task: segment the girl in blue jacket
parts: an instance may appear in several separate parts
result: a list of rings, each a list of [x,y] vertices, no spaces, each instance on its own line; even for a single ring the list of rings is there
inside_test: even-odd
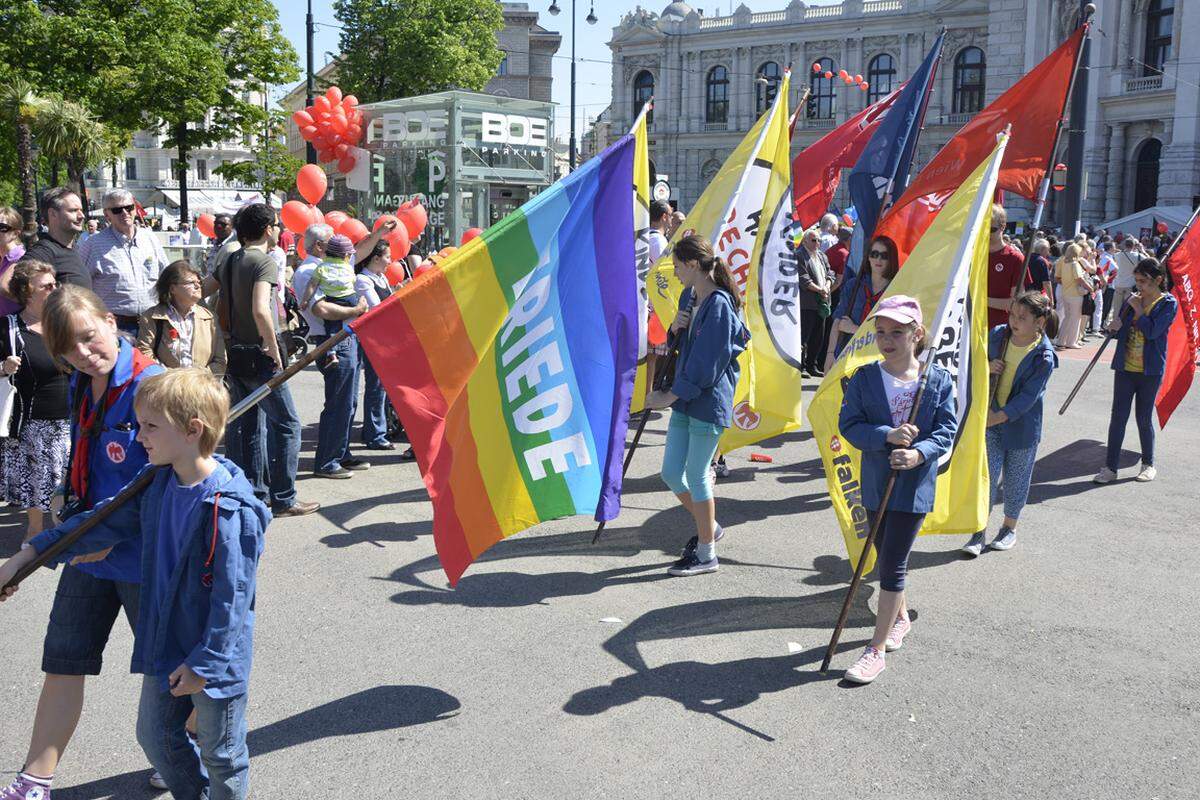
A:
[[[649,409],[672,407],[661,477],[693,517],[698,534],[685,547],[682,557],[667,570],[673,576],[689,576],[717,571],[716,542],[723,534],[716,520],[709,467],[722,432],[731,425],[733,396],[740,370],[736,360],[749,343],[749,332],[739,316],[741,295],[726,263],[714,254],[712,246],[700,236],[691,235],[675,244],[673,259],[675,274],[685,288],[681,297],[680,309],[670,329],[679,336],[679,348],[671,390],[651,392],[645,404]]]
[[[1154,465],[1155,432],[1153,422],[1154,403],[1165,372],[1168,331],[1178,311],[1177,300],[1167,292],[1167,275],[1164,267],[1156,258],[1145,258],[1135,267],[1134,276],[1137,291],[1127,300],[1124,308],[1110,324],[1109,330],[1117,333],[1117,346],[1112,363],[1114,374],[1113,402],[1108,436],[1106,464],[1093,479],[1096,484],[1107,484],[1116,479],[1122,445],[1131,407],[1135,405],[1135,416],[1140,438],[1142,467],[1136,479],[1141,482],[1153,481],[1157,474]]]
[[[1009,550],[1015,543],[1015,530],[1020,513],[1027,500],[1042,427],[1044,393],[1051,374],[1059,362],[1051,339],[1057,335],[1057,318],[1047,296],[1034,290],[1017,297],[1010,310],[1008,324],[994,327],[989,334],[990,371],[998,382],[995,392],[995,402],[988,415],[986,439],[988,464],[991,481],[991,500],[993,505],[1002,494],[1004,502],[1004,522],[989,547],[996,550]],[[974,534],[962,550],[972,557],[978,556],[985,547],[985,531]],[[1008,347],[1003,348],[1006,330],[1010,333]]]
[[[933,509],[938,461],[951,448],[957,427],[953,380],[946,370],[931,363],[921,378],[918,358],[926,337],[920,305],[912,296],[896,295],[879,301],[871,315],[875,325],[875,340],[884,360],[861,367],[847,382],[839,418],[840,434],[861,452],[862,504],[872,522],[882,504],[885,487],[893,470],[897,476],[875,539],[881,588],[874,636],[864,652],[844,677],[851,682],[871,683],[885,669],[884,652],[899,649],[911,627],[904,591],[909,554],[926,514]],[[922,379],[926,385],[914,414]]]

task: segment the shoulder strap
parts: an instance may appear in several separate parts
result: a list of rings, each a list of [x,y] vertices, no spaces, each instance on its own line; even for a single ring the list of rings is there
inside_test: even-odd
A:
[[[161,343],[165,320],[158,318],[155,321],[155,333],[151,350],[151,353],[157,358],[158,349]]]

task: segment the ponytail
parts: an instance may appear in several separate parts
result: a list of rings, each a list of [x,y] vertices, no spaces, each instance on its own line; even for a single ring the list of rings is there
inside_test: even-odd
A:
[[[1023,306],[1036,319],[1044,320],[1044,333],[1053,340],[1059,335],[1060,319],[1056,310],[1050,306],[1049,298],[1045,295],[1038,291],[1027,291],[1016,297],[1015,304]]]
[[[701,236],[693,234],[685,237],[675,244],[674,255],[681,263],[695,262],[702,271],[721,289],[729,295],[735,311],[740,311],[742,304],[741,293],[730,269],[725,260],[716,255],[711,244]]]
[[[714,256],[708,265],[704,266],[709,276],[717,286],[729,294],[735,311],[741,311],[742,300],[740,292],[730,268],[723,258]]]

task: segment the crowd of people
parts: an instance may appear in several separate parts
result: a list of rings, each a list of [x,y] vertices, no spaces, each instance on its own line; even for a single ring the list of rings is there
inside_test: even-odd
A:
[[[167,259],[158,239],[135,219],[133,197],[119,188],[103,194],[104,226],[84,235],[82,203],[72,191],[58,188],[45,193],[42,236],[26,249],[19,240],[20,216],[0,207],[0,366],[12,385],[13,412],[0,432],[0,497],[26,512],[25,543],[0,569],[0,585],[78,525],[149,465],[165,467],[137,497],[55,558],[62,568],[43,648],[44,681],[24,768],[0,800],[48,798],[54,774],[82,712],[85,676],[99,674],[109,633],[122,611],[135,631],[134,670],[144,673],[137,737],[156,771],[151,781],[181,797],[242,798],[246,793],[248,765],[245,714],[253,621],[254,575],[270,519],[311,514],[320,506],[297,497],[301,423],[286,383],[234,420],[229,412],[285,368],[295,346],[287,307],[298,305],[295,323],[318,346],[389,295],[389,219],[356,244],[321,222],[302,233],[303,259],[292,266],[276,210],[263,203],[214,219],[215,238],[202,266]],[[1026,242],[1010,236],[1003,207],[994,207],[989,242],[989,357],[995,388],[986,423],[993,502],[1004,501],[1004,521],[990,544],[980,530],[962,548],[968,555],[1013,548],[1042,431],[1042,399],[1061,352],[1105,331],[1117,339],[1107,461],[1095,482],[1115,480],[1128,416],[1134,413],[1140,435],[1143,482],[1155,479],[1152,407],[1166,359],[1166,333],[1177,310],[1156,242],[1100,231],[1062,241],[1036,230]],[[881,236],[866,241],[859,264],[850,264],[852,232],[829,214],[797,241],[803,340],[801,378],[820,378],[860,326],[870,321],[882,359],[849,378],[839,424],[844,437],[862,452],[863,505],[879,518],[880,601],[875,635],[846,677],[865,684],[876,679],[912,627],[904,595],[909,551],[936,494],[936,459],[950,447],[955,431],[954,394],[948,372],[931,365],[922,391],[918,377],[926,336],[920,303],[903,295],[884,296],[901,265],[895,242]],[[671,256],[684,293],[669,332],[678,349],[672,371],[646,399],[647,408],[672,409],[661,474],[697,527],[670,575],[691,576],[718,571],[717,544],[723,537],[713,496],[717,441],[732,421],[732,400],[749,334],[741,315],[742,298],[727,264],[701,236],[678,239]],[[357,407],[362,404],[361,448],[392,451],[397,434],[379,376],[352,334],[317,361],[325,388],[312,475],[342,481],[371,465],[351,451]],[[684,216],[658,200],[651,207],[650,255],[663,254]],[[893,469],[900,476],[884,508],[883,487]],[[54,497],[64,497],[54,524]]]

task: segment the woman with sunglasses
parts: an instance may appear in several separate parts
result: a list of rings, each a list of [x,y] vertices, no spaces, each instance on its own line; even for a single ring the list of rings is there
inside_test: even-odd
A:
[[[22,221],[20,214],[13,207],[0,207],[0,315],[8,315],[18,313],[21,307],[10,291],[10,283],[13,273],[12,266],[25,255],[25,249],[20,240]]]
[[[159,277],[156,287],[159,302],[141,316],[137,340],[138,349],[167,368],[196,366],[209,369],[219,377],[224,375],[226,359],[223,337],[219,334],[212,312],[200,303],[201,293],[201,277],[184,259],[171,262]]]
[[[20,304],[19,312],[0,318],[0,368],[15,386],[16,395],[9,429],[0,432],[5,436],[0,454],[0,498],[26,510],[27,516],[26,541],[43,530],[46,515],[51,512],[51,497],[65,478],[70,436],[67,377],[51,357],[43,338],[42,312],[47,299],[57,286],[53,266],[41,261],[25,259],[12,269],[9,289]]]
[[[885,236],[880,236],[873,239],[866,251],[862,263],[856,272],[847,276],[843,284],[839,303],[833,314],[834,319],[833,332],[826,358],[826,372],[830,368],[843,349],[882,296],[898,272],[899,264],[898,250],[893,240]]]

